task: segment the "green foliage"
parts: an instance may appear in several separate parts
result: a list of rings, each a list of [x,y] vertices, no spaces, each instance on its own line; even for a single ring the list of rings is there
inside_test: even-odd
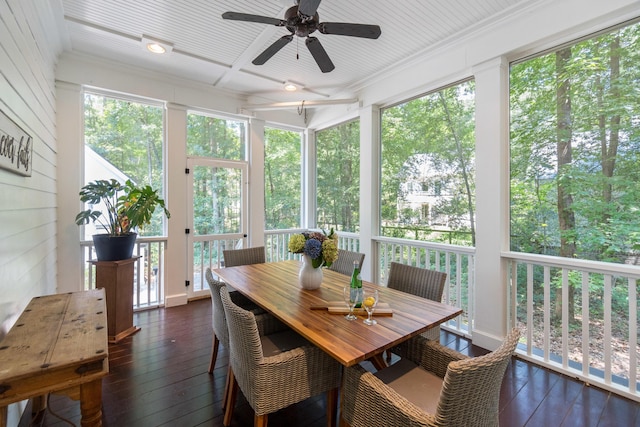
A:
[[[79,213],[76,217],[76,224],[81,225],[91,222],[99,222],[110,235],[123,235],[149,224],[157,206],[161,207],[164,214],[169,218],[170,214],[165,206],[165,202],[151,186],[136,186],[130,179],[123,184],[113,178],[112,180],[97,180],[82,187],[79,194],[82,202],[89,203],[92,207]],[[105,212],[93,208],[93,205],[100,205],[104,208]]]
[[[246,156],[246,123],[243,121],[231,120],[213,117],[201,114],[191,113],[187,115],[187,155],[192,156],[236,160],[245,160]]]
[[[344,123],[321,131],[316,134],[316,168],[317,172],[316,193],[318,224],[319,228],[334,228],[340,231],[357,232],[359,228],[360,172],[360,131],[359,120]]]
[[[300,132],[291,131],[267,127],[265,133],[265,230],[272,230],[294,228],[299,228],[301,223],[302,201],[302,163],[301,150],[302,136]]]
[[[158,106],[126,101],[96,94],[86,93],[84,107],[84,130],[85,144],[138,185],[148,185],[162,193],[163,183],[163,109]],[[163,219],[160,213],[156,212],[142,232],[146,235],[163,235]]]
[[[463,230],[471,233],[471,239],[466,243],[472,245],[475,240],[475,194],[474,165],[475,143],[474,99],[475,85],[473,81],[467,81],[387,109],[382,112],[381,182],[381,217],[384,225],[422,226],[443,225],[450,230]],[[419,192],[423,198],[425,192],[430,199],[421,201],[428,206],[428,217],[424,216],[422,210],[409,206],[419,203],[414,200]],[[420,186],[424,187],[422,191],[415,191]]]
[[[625,255],[635,250],[640,229],[637,216],[640,193],[640,133],[638,122],[640,106],[640,25],[636,24],[578,43],[571,47],[571,56],[560,76],[552,53],[513,65],[510,76],[511,120],[511,250],[558,255],[561,236],[566,237],[576,243],[576,255],[581,258],[614,262],[625,262]],[[571,128],[571,161],[558,173],[557,133],[558,121],[556,99],[557,81],[567,78],[570,82]],[[570,230],[561,230],[558,223],[558,185],[571,197],[571,209],[575,217],[575,226]]]
[[[191,168],[191,172],[193,179],[193,200],[194,234],[199,235],[239,232],[241,227],[240,206],[243,188],[242,174],[240,168],[199,165]],[[246,160],[246,122],[213,117],[198,113],[188,113],[187,118],[187,155],[194,157],[211,158],[242,161]]]

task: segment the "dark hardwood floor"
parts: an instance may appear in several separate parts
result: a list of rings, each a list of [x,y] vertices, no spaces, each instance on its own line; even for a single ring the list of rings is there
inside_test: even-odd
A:
[[[228,351],[221,346],[213,377],[207,373],[211,347],[211,305],[209,299],[192,302],[185,306],[139,312],[134,315],[134,323],[141,328],[140,332],[109,347],[110,374],[103,380],[103,425],[108,427],[145,426],[222,426],[221,402],[228,362]],[[601,427],[640,426],[640,404],[582,383],[521,360],[515,357],[506,372],[501,394],[500,415],[501,425],[510,427],[525,426],[586,426]],[[269,416],[269,425],[273,427],[318,427],[326,425],[324,397],[315,397]],[[64,397],[51,395],[49,410],[39,424],[45,426],[64,426],[69,424],[56,416],[80,425],[79,403]],[[468,340],[443,332],[440,339],[443,343],[467,355],[475,356],[487,352],[470,344]],[[240,395],[234,414],[233,426],[252,426],[254,412]],[[25,414],[19,426],[28,426],[30,421]],[[24,414],[31,413],[29,406]]]

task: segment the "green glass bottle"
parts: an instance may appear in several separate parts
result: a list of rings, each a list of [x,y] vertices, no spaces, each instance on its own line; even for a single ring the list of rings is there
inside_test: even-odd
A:
[[[350,289],[351,287],[350,293],[351,299],[357,302],[355,306],[356,308],[360,308],[361,306],[363,296],[362,283],[361,273],[359,263],[358,261],[353,261],[353,270],[351,278]]]

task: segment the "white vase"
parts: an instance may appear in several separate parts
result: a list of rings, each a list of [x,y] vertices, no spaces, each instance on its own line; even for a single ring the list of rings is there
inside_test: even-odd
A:
[[[320,288],[321,283],[323,278],[323,272],[321,267],[315,268],[313,266],[311,257],[308,255],[303,255],[303,263],[300,269],[299,274],[299,284],[302,289],[312,290]]]

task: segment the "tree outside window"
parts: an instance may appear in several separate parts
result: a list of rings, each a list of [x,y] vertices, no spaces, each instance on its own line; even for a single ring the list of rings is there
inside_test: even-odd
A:
[[[388,236],[471,246],[475,244],[475,139],[474,100],[475,86],[473,81],[467,81],[383,110],[382,114],[381,161],[381,235]],[[429,205],[429,215],[424,215],[423,207]]]
[[[302,136],[301,132],[279,129],[271,127],[265,127],[265,221],[265,230],[275,230],[301,227],[302,204],[301,163],[301,150]]]
[[[317,201],[317,227],[328,231],[332,228],[338,231],[352,232],[357,233],[359,228],[360,166],[360,130],[359,121],[355,120],[317,132],[316,137]]]
[[[638,264],[640,228],[638,218],[640,194],[640,39],[640,24],[636,23],[563,47],[544,55],[513,64],[510,71],[511,231],[510,245],[512,251],[604,262]],[[630,312],[639,302],[630,300],[629,295],[640,295],[637,288],[640,284],[616,277],[607,285],[604,275],[590,273],[588,283],[582,275],[557,268],[536,268],[532,275],[534,343],[539,349],[547,343],[557,355],[561,351],[553,346],[564,339],[561,322],[569,322],[569,359],[583,364],[581,326],[588,318],[590,341],[591,366],[599,367],[604,365],[601,348],[608,345],[616,355],[613,373],[624,378],[629,371],[629,358]],[[518,286],[519,307],[530,304],[527,286]],[[549,305],[550,319],[544,320],[545,291],[550,292]],[[526,280],[525,265],[515,271],[519,283]],[[543,325],[547,320],[550,339],[543,343]],[[526,322],[524,309],[518,309],[517,316],[522,323]],[[607,328],[611,333],[610,343],[602,343]]]
[[[640,207],[640,87],[640,25],[636,24],[556,50],[545,55],[512,65],[510,74],[511,120],[511,249],[515,251],[621,263],[635,261],[639,250],[640,224],[637,218]]]
[[[221,118],[198,113],[189,113],[187,116],[187,155],[192,156],[206,157],[231,160],[246,160],[246,138],[247,127],[245,121]]]
[[[100,179],[116,179],[124,183],[128,178],[139,185],[149,185],[164,195],[163,161],[163,128],[164,108],[159,104],[155,105],[110,97],[101,94],[86,92],[84,98],[85,183]],[[144,236],[163,236],[163,214],[157,209],[149,225],[137,232]],[[97,232],[89,226],[85,226],[85,240]]]
[[[211,234],[237,232],[240,228],[241,213],[239,207],[242,196],[241,180],[236,171],[230,168],[220,167],[194,167],[192,170],[194,186],[193,191],[193,225],[195,235],[206,235]],[[187,116],[187,156],[240,161],[246,160],[247,122],[242,120],[233,120],[197,112],[189,112]]]

